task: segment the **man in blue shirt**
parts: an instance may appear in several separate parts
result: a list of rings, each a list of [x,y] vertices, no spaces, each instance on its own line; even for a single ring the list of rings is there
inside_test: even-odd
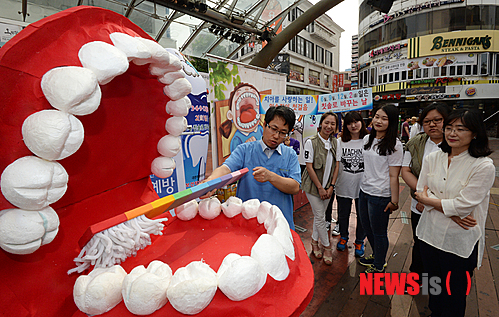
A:
[[[290,108],[282,106],[268,108],[265,117],[265,123],[261,140],[246,143],[239,145],[225,162],[217,168],[213,172],[206,180],[214,179],[246,167],[253,172],[245,174],[239,181],[236,196],[244,201],[256,198],[262,201],[266,201],[279,207],[289,224],[290,228],[294,230],[293,211],[293,195],[298,193],[301,181],[300,167],[296,153],[293,149],[282,144],[294,126],[295,120],[295,114]]]

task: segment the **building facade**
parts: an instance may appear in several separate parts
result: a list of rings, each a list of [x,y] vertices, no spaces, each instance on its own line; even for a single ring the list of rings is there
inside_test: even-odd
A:
[[[499,97],[499,0],[439,0],[421,1],[411,0],[403,1],[397,0],[393,5],[389,13],[385,14],[375,11],[364,1],[360,4],[358,47],[359,58],[357,67],[359,88],[372,87],[375,104],[394,103],[400,107],[402,116],[417,116],[424,107],[434,101],[443,101],[453,108],[477,108],[483,110],[488,126],[496,123]]]
[[[340,41],[341,34],[344,30],[339,26],[327,15],[322,15],[294,37],[281,51],[268,68],[288,74],[287,94],[295,94],[306,95],[330,93],[338,90],[338,85]],[[242,62],[248,63],[262,47],[258,44],[253,45],[251,43],[244,46],[233,58]],[[291,9],[284,21],[282,23],[282,29],[286,27],[312,6],[311,2],[303,1],[296,7]]]

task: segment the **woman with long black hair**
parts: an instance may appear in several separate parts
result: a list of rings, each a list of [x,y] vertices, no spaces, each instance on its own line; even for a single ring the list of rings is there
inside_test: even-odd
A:
[[[374,254],[360,259],[358,263],[368,267],[365,272],[370,273],[384,272],[386,265],[385,259],[389,244],[387,230],[390,214],[398,209],[399,195],[399,175],[403,158],[403,149],[401,141],[397,138],[399,109],[393,105],[385,105],[376,111],[373,121],[373,128],[370,133],[364,137],[364,174],[361,182],[359,198],[361,222]]]

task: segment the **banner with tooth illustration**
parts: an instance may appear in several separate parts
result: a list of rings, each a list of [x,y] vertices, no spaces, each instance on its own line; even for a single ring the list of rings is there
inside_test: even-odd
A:
[[[160,197],[164,197],[197,185],[201,181],[205,178],[209,139],[209,105],[207,99],[208,92],[207,87],[207,83],[202,74],[198,72],[185,56],[175,49],[166,49],[180,59],[186,78],[192,85],[192,92],[188,96],[192,104],[189,114],[186,116],[188,128],[181,136],[182,147],[180,151],[174,158],[176,164],[176,168],[171,176],[167,178],[159,178],[155,175],[151,175],[151,180],[156,191]]]
[[[263,118],[260,114],[260,105],[261,95],[272,94],[280,94],[285,93],[286,75],[270,71],[212,59],[209,63],[210,83],[210,96],[214,103],[216,132],[212,137],[212,147],[215,143],[217,151],[213,151],[217,165],[221,165],[234,149],[240,144],[261,139],[263,132]]]

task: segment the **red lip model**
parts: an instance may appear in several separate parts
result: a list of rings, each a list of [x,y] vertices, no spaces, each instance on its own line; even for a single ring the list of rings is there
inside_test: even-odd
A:
[[[151,163],[158,155],[158,141],[166,134],[165,123],[171,116],[164,110],[169,99],[163,92],[164,85],[149,72],[149,65],[137,65],[130,63],[127,71],[100,87],[103,94],[98,109],[88,115],[78,117],[84,127],[84,142],[74,154],[59,161],[69,175],[68,188],[63,197],[50,206],[57,212],[60,221],[59,232],[53,241],[29,255],[10,254],[0,249],[0,311],[8,316],[84,316],[73,302],[73,289],[77,274],[68,276],[66,272],[75,266],[73,260],[79,253],[78,240],[88,226],[159,198],[150,184]],[[21,128],[26,118],[37,111],[53,109],[45,97],[40,86],[42,76],[53,68],[64,66],[82,66],[78,57],[79,49],[88,42],[97,41],[113,44],[109,36],[116,32],[149,39],[149,35],[123,16],[108,10],[92,7],[79,6],[61,12],[29,25],[0,49],[0,151],[0,172],[20,157],[33,155],[24,143]],[[228,250],[242,254],[250,248],[263,230],[256,221],[246,220],[240,216],[229,219],[220,217],[210,223],[198,217],[188,222],[170,220],[164,236],[152,238],[154,244],[121,265],[128,272],[137,265],[148,265],[152,260],[159,259],[170,265],[175,270],[193,261],[205,260],[213,269],[217,269]],[[291,273],[285,281],[278,282],[268,276],[266,284],[258,294],[242,302],[233,302],[218,291],[210,305],[197,316],[244,315],[260,314],[267,316],[299,315],[311,300],[313,284],[313,271],[308,257],[298,235],[293,232],[297,260],[288,262]],[[101,316],[132,316],[122,302],[112,310]],[[181,315],[168,304],[150,316],[176,316]],[[15,207],[0,194],[0,211]],[[234,234],[239,229],[255,239],[241,239],[242,234]],[[203,233],[197,233],[201,228],[207,228]]]

